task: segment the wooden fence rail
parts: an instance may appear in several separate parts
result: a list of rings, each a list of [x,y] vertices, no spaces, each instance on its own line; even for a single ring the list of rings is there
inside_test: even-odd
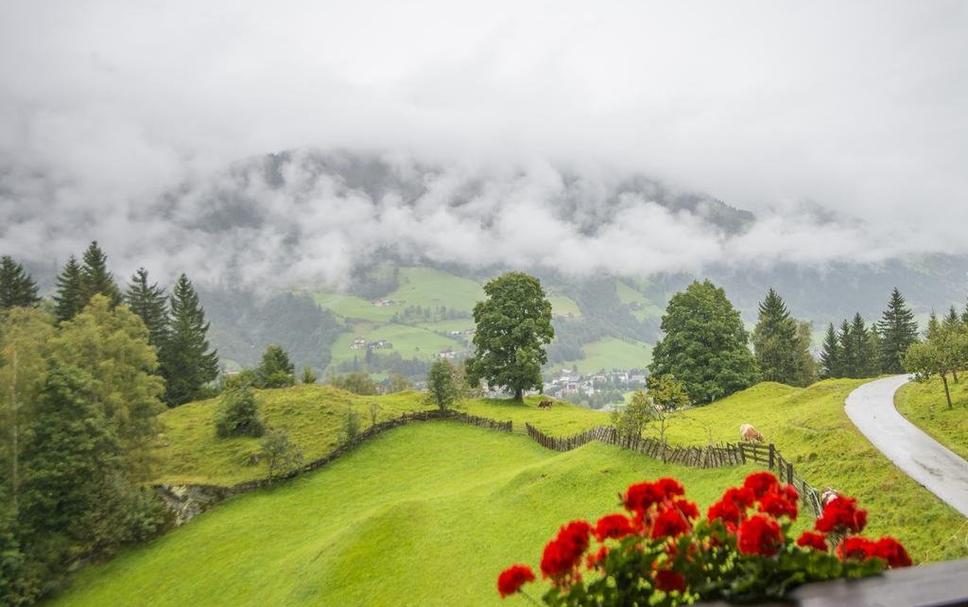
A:
[[[783,457],[773,444],[765,445],[753,443],[724,443],[706,446],[677,446],[649,437],[637,437],[621,435],[612,426],[599,426],[568,437],[556,437],[545,434],[527,422],[525,426],[528,436],[546,448],[557,451],[567,451],[577,448],[594,440],[634,451],[665,462],[699,468],[717,468],[752,463],[760,464],[775,472],[780,480],[794,486],[798,491],[803,502],[818,517],[822,509],[819,491],[795,472],[793,463]]]

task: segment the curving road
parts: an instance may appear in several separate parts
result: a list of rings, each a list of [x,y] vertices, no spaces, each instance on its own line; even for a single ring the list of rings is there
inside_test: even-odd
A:
[[[846,399],[846,413],[853,423],[870,441],[878,449],[905,473],[968,518],[968,462],[936,441],[903,417],[894,407],[894,395],[898,388],[911,379],[906,375],[898,375],[870,382],[855,389]]]

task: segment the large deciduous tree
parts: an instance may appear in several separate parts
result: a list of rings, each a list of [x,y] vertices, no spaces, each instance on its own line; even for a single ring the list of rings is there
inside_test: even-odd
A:
[[[218,354],[211,349],[207,340],[208,324],[192,284],[183,273],[177,281],[169,301],[170,319],[167,335],[161,349],[161,370],[167,384],[164,399],[169,406],[176,406],[190,401],[197,397],[202,387],[216,378],[218,374]]]
[[[757,378],[755,359],[748,346],[749,337],[738,312],[727,298],[723,290],[707,280],[703,282],[693,282],[686,290],[672,296],[660,326],[666,334],[655,346],[649,370],[653,375],[672,374],[682,382],[693,402],[703,404],[726,396],[751,385]]]
[[[476,304],[473,312],[476,325],[476,332],[473,339],[475,353],[468,363],[468,375],[473,385],[483,379],[492,387],[502,387],[512,392],[516,400],[522,400],[524,391],[542,386],[541,367],[548,361],[545,348],[555,336],[551,321],[552,307],[544,292],[538,279],[523,273],[509,272],[488,282],[484,287],[486,299]]]
[[[122,447],[132,480],[141,481],[150,477],[150,443],[158,433],[157,415],[165,409],[160,400],[165,384],[158,374],[158,360],[155,350],[148,342],[148,331],[138,316],[124,306],[112,307],[107,297],[97,293],[82,312],[70,320],[61,323],[59,334],[51,340],[52,357],[64,368],[69,367],[85,371],[90,377],[89,392],[95,403],[102,407],[106,419],[113,424],[113,432]]]
[[[913,343],[918,342],[918,326],[913,313],[907,305],[899,290],[895,287],[892,292],[887,307],[877,325],[880,336],[880,350],[879,354],[881,370],[885,373],[903,373],[903,357]]]
[[[36,284],[21,265],[8,256],[3,256],[0,260],[0,309],[7,309],[15,307],[32,307],[40,302]]]

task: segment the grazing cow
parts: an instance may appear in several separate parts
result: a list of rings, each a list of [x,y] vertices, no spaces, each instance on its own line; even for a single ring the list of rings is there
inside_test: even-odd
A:
[[[544,399],[540,401],[538,407],[541,408],[551,408],[553,404],[552,400]]]
[[[748,442],[758,442],[762,443],[764,439],[763,435],[759,432],[750,424],[742,424],[740,427],[741,440]]]
[[[820,499],[821,503],[821,506],[825,507],[829,503],[840,496],[839,492],[834,489],[830,487],[826,487],[821,493]]]

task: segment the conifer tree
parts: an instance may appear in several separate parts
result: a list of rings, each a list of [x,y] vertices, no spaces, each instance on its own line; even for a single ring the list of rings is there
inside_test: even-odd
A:
[[[796,386],[802,382],[801,371],[804,361],[801,350],[801,344],[798,334],[798,324],[790,315],[781,297],[771,288],[759,306],[759,318],[752,335],[755,354],[762,380],[778,382]]]
[[[264,353],[260,364],[256,371],[256,386],[260,388],[277,388],[290,386],[295,383],[294,366],[285,350],[277,345],[270,345]]]
[[[54,298],[55,306],[55,315],[58,321],[68,320],[81,311],[86,303],[83,299],[82,292],[83,288],[81,268],[73,254],[56,279],[57,292]]]
[[[107,257],[94,240],[83,254],[83,265],[81,269],[81,292],[82,308],[95,294],[101,294],[107,297],[112,306],[118,305],[122,300],[120,291],[112,275],[107,268]]]
[[[854,377],[853,373],[857,366],[857,362],[858,356],[852,336],[850,323],[845,319],[841,325],[838,337],[841,355],[840,362],[841,377]]]
[[[211,350],[207,338],[208,324],[194,288],[188,278],[182,273],[177,282],[169,301],[170,317],[167,337],[161,348],[161,370],[167,384],[164,400],[171,406],[176,406],[194,399],[205,384],[215,379],[218,373],[218,361],[217,352]]]
[[[930,314],[928,324],[925,335],[928,340],[932,340],[937,339],[941,332],[942,328],[940,323],[934,310],[932,310]]]
[[[3,256],[0,260],[0,309],[8,309],[14,307],[32,307],[39,303],[39,299],[36,284],[22,266],[8,256]]]
[[[955,306],[951,305],[948,312],[942,322],[942,328],[946,330],[953,330],[962,324],[959,316],[956,310]]]
[[[128,307],[141,318],[148,330],[149,343],[158,349],[163,342],[167,333],[168,310],[164,290],[155,283],[148,285],[148,272],[142,267],[133,275],[124,295],[124,300]]]
[[[872,337],[862,316],[859,312],[854,315],[853,321],[847,326],[847,341],[849,345],[845,353],[847,377],[856,378],[868,377],[876,374],[877,362],[878,358],[876,336]]]
[[[887,308],[882,314],[882,318],[877,325],[880,336],[880,360],[881,370],[885,373],[904,373],[903,360],[905,354],[912,344],[918,340],[918,327],[913,313],[907,305],[899,290],[895,288],[892,292]]]
[[[966,304],[965,308],[962,313],[961,316],[962,323],[967,326],[968,326],[968,304]]]
[[[843,377],[843,366],[842,361],[843,351],[833,324],[834,323],[830,323],[826,332],[820,356],[820,368],[821,377],[826,379]]]

